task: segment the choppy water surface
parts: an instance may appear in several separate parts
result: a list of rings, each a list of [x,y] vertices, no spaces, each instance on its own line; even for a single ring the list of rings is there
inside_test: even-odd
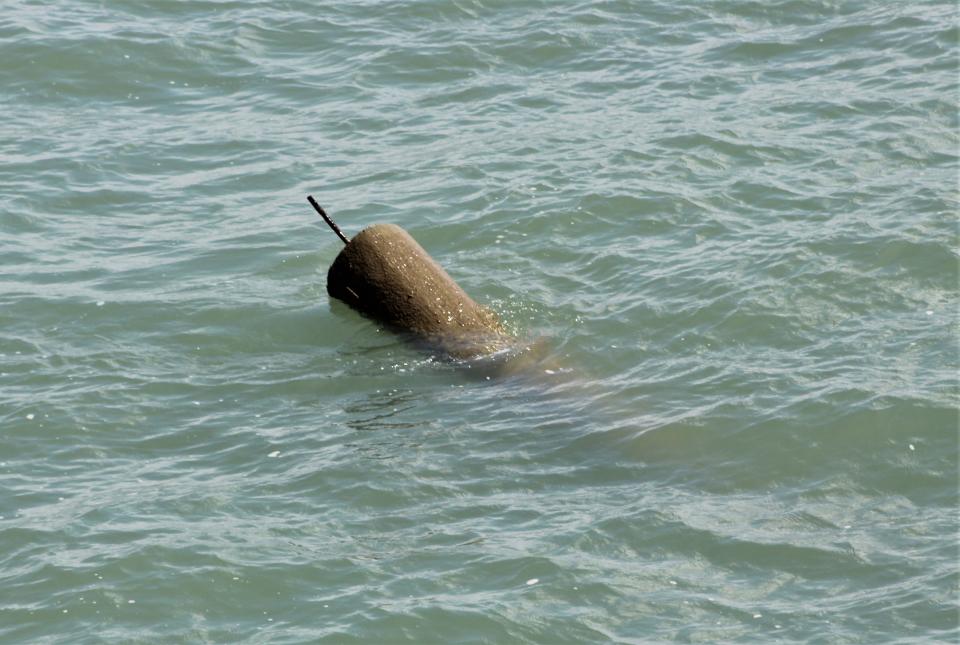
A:
[[[11,1],[0,15],[0,631],[2,643],[217,643],[956,642],[958,630],[958,17],[955,3],[852,0],[588,2],[377,0],[349,3],[134,0]],[[477,300],[491,304],[517,334],[548,339],[549,361],[503,378],[438,362],[326,297],[324,273],[341,245],[305,203],[312,192],[350,235],[379,220],[407,228]]]

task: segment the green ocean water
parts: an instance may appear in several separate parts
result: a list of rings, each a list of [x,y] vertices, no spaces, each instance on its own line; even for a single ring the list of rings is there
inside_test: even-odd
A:
[[[290,0],[5,0],[0,21],[0,643],[954,643],[960,640],[958,181],[960,46],[956,2],[868,0],[678,1],[366,0],[335,4]],[[325,272],[342,245],[306,204],[313,193],[350,236],[380,220],[406,228],[476,300],[491,305],[515,334],[547,346],[547,358],[502,376],[437,359],[326,297]]]

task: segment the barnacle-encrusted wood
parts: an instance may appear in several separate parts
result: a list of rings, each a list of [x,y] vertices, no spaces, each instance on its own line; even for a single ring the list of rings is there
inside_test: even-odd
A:
[[[365,229],[350,240],[335,259],[328,272],[327,287],[329,295],[343,301],[364,314],[397,330],[409,333],[450,357],[464,359],[489,354],[509,346],[511,339],[493,312],[472,300],[405,230],[393,224],[376,224]]]

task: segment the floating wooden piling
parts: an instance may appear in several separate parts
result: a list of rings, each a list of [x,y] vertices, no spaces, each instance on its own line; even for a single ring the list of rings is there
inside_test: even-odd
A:
[[[334,222],[310,195],[308,200],[345,244],[328,271],[327,290],[329,295],[346,303],[355,309],[395,330],[409,334],[451,358],[466,359],[487,355],[509,347],[513,340],[502,326],[495,313],[471,299],[427,252],[401,227],[391,224],[375,224],[365,229],[351,239],[346,238]]]

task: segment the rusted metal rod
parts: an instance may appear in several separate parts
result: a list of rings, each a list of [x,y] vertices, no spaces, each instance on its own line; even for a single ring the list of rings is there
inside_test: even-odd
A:
[[[322,217],[328,225],[337,235],[341,239],[345,245],[349,243],[349,239],[344,235],[336,224],[327,214],[311,195],[308,195],[307,199],[313,207]]]

